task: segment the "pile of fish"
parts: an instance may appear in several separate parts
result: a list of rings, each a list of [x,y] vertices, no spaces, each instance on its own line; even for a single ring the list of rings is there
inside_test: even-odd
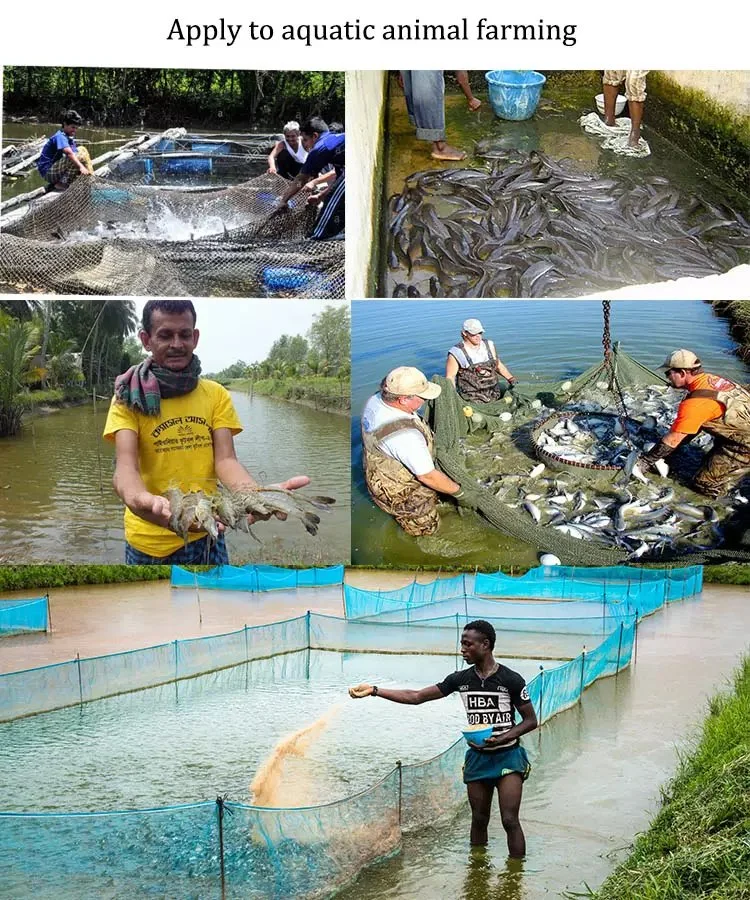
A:
[[[750,259],[750,226],[740,213],[693,196],[686,199],[662,176],[604,178],[575,170],[567,161],[556,161],[538,151],[525,154],[480,144],[476,153],[494,158],[491,169],[462,168],[420,171],[407,178],[402,194],[392,197],[387,253],[394,297],[568,297],[635,284],[723,272]]]
[[[622,467],[618,475],[577,468],[557,473],[541,462],[528,471],[528,457],[519,449],[513,436],[519,423],[507,423],[507,431],[496,431],[482,447],[464,443],[464,451],[479,482],[510,508],[523,510],[536,525],[555,529],[571,537],[623,550],[633,559],[657,558],[664,553],[707,550],[723,544],[722,522],[740,506],[750,510],[749,502],[741,488],[722,500],[707,502],[684,485],[655,473],[641,473],[636,458],[668,430],[681,394],[664,387],[635,388],[623,394],[629,417],[622,421],[616,403],[601,403],[601,385],[593,385],[564,408],[571,418],[550,418],[550,428],[539,432],[536,442],[555,455],[585,465],[609,465]],[[703,433],[679,451],[682,461],[672,466],[695,468],[713,440]],[[530,426],[532,432],[553,412],[546,407]],[[492,473],[486,474],[485,459]]]
[[[320,517],[309,509],[329,509],[336,501],[332,498],[318,495],[306,496],[298,490],[289,491],[277,486],[258,487],[232,491],[219,484],[217,492],[211,495],[198,491],[184,493],[178,488],[169,489],[164,493],[170,504],[169,528],[185,540],[190,529],[206,531],[214,540],[219,536],[218,521],[228,528],[240,530],[254,537],[248,522],[248,515],[266,519],[277,512],[300,520],[309,534],[317,535]]]

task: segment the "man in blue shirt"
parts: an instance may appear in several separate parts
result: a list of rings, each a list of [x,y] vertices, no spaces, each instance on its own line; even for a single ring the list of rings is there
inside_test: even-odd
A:
[[[48,183],[48,189],[63,190],[80,175],[93,175],[93,167],[87,150],[83,147],[78,147],[75,140],[77,128],[83,121],[80,115],[74,110],[68,110],[63,114],[61,128],[48,139],[37,162],[37,168],[40,174]]]
[[[323,207],[317,220],[311,237],[315,239],[328,239],[343,233],[345,224],[345,133],[332,133],[323,119],[317,116],[309,118],[301,127],[300,136],[304,147],[309,154],[298,175],[280,198],[279,205],[283,207],[290,199],[303,190],[310,190],[320,184],[325,184],[323,190],[310,196],[307,202],[318,203],[323,199]]]

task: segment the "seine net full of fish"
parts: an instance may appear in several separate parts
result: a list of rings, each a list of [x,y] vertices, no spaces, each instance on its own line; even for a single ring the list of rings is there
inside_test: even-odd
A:
[[[569,297],[636,284],[721,273],[750,260],[750,225],[739,212],[712,204],[696,196],[684,197],[665,177],[629,175],[606,178],[578,171],[570,161],[557,161],[536,150],[528,154],[493,148],[488,140],[477,145],[477,155],[491,158],[487,168],[430,169],[407,177],[403,191],[390,200],[387,250],[390,290],[392,297]]]
[[[150,295],[288,296],[293,297],[342,298],[344,294],[344,242],[340,240],[319,241],[307,238],[315,212],[301,200],[278,212],[276,203],[289,183],[279,176],[267,174],[239,185],[211,192],[169,191],[92,177],[79,178],[56,200],[32,204],[21,218],[4,227],[0,239],[0,281],[60,293]]]
[[[703,433],[669,457],[668,477],[641,470],[636,459],[668,431],[683,394],[659,382],[651,385],[632,383],[621,391],[628,415],[624,416],[601,366],[586,379],[547,386],[522,386],[520,399],[510,394],[495,404],[468,404],[459,398],[451,384],[436,376],[445,389],[430,411],[436,433],[437,459],[453,478],[473,481],[480,489],[480,512],[496,527],[572,564],[617,556],[622,560],[664,559],[723,547],[726,522],[750,511],[747,488],[742,485],[723,499],[709,501],[689,488],[689,481],[712,446],[712,437]]]

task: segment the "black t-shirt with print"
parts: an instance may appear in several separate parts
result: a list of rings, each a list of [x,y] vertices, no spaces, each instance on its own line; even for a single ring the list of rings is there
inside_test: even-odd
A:
[[[479,677],[474,666],[454,672],[437,685],[444,697],[456,691],[459,692],[465,708],[469,725],[493,725],[493,737],[500,737],[514,725],[514,710],[530,701],[525,681],[520,674],[500,664],[497,671],[483,680]],[[517,747],[519,743],[517,739],[504,744],[499,744],[487,749],[486,752]]]

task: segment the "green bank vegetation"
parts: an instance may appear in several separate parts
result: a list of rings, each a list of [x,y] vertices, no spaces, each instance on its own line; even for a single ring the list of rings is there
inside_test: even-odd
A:
[[[264,360],[250,364],[240,360],[222,371],[208,376],[231,388],[300,403],[330,412],[347,413],[350,409],[350,382],[351,378],[350,341],[351,320],[348,306],[328,306],[317,315],[307,335],[283,335],[274,342],[268,355]]]
[[[662,791],[663,805],[647,832],[639,837],[629,858],[614,871],[599,890],[591,895],[596,900],[739,900],[750,896],[750,698],[750,657],[745,657],[735,675],[733,694],[714,697],[698,743],[681,761],[676,777]]]
[[[132,566],[124,565],[6,565],[0,566],[0,591],[6,592],[31,589],[36,590],[73,585],[89,585],[151,581],[169,579],[171,574],[171,566]]]
[[[139,342],[131,334],[136,326],[135,306],[132,300],[50,301],[31,297],[27,299],[0,300],[0,437],[15,435],[20,430],[23,413],[38,406],[79,401],[96,393],[109,397],[114,377],[145,356]]]
[[[5,66],[3,89],[5,118],[31,116],[53,122],[58,122],[61,110],[74,107],[89,124],[96,126],[152,125],[157,126],[188,124],[222,126],[267,126],[276,131],[288,119],[321,115],[327,119],[344,121],[344,72],[199,69],[125,69],[69,66],[55,67]]]

